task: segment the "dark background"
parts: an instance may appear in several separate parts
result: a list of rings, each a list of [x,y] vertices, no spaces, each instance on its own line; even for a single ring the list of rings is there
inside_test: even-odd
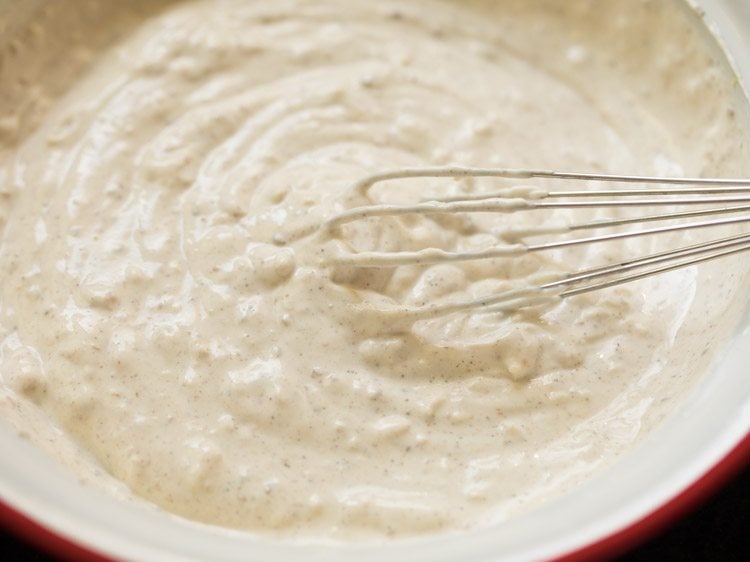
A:
[[[727,485],[721,492],[658,537],[615,560],[622,562],[658,561],[662,562],[750,562],[750,468]],[[0,530],[0,562],[59,562],[55,558]]]

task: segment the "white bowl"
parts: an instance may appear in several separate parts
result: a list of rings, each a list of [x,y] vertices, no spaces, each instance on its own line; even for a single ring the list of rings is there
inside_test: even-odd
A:
[[[215,562],[258,560],[308,561],[369,560],[411,561],[584,559],[617,552],[624,546],[637,542],[706,494],[750,459],[750,377],[746,376],[750,358],[750,313],[745,315],[731,343],[719,361],[676,412],[643,443],[610,469],[578,490],[531,513],[499,526],[456,536],[437,536],[373,545],[298,544],[261,539],[238,532],[224,532],[124,503],[82,486],[46,456],[0,424],[0,450],[4,451],[0,467],[0,518],[13,529],[74,559],[189,561],[208,560]],[[750,3],[745,0],[704,0],[698,3],[730,54],[745,84],[750,84]],[[0,2],[1,8],[16,9],[18,4]]]

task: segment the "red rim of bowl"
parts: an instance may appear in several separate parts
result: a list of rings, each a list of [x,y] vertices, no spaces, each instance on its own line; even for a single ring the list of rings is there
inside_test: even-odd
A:
[[[735,447],[710,469],[680,492],[646,515],[624,527],[575,550],[554,558],[552,562],[585,562],[617,556],[647,541],[706,500],[721,487],[750,464],[750,432]],[[77,562],[116,562],[116,558],[110,558],[57,533],[0,500],[0,524],[12,533],[22,537],[34,545],[55,556]]]

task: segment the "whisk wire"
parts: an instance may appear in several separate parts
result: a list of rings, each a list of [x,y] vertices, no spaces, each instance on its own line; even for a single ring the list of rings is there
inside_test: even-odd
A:
[[[502,241],[496,246],[482,250],[461,252],[430,248],[413,251],[389,252],[353,252],[333,257],[331,263],[361,267],[393,267],[403,265],[422,265],[460,261],[518,257],[523,254],[639,237],[750,223],[750,179],[686,178],[579,173],[537,170],[443,167],[439,168],[409,168],[372,175],[355,183],[352,188],[365,197],[371,187],[380,182],[410,178],[471,177],[488,177],[517,180],[536,179],[622,183],[639,183],[658,187],[627,189],[545,190],[537,187],[516,186],[488,194],[472,194],[432,199],[409,205],[371,205],[347,210],[327,221],[323,227],[332,232],[351,222],[379,217],[415,214],[436,215],[459,213],[511,213],[555,209],[598,208],[621,208],[701,206],[703,208],[597,220],[575,224],[549,224],[528,228],[510,228],[499,234]],[[474,300],[419,307],[411,311],[441,314],[472,308],[508,312],[631,282],[750,250],[749,232],[624,260],[617,263],[564,274],[554,278]],[[525,239],[546,235],[561,235],[578,231],[610,228],[661,221],[674,221],[664,226],[528,244]],[[685,219],[705,219],[710,219],[679,222]],[[745,213],[737,216],[718,216]]]

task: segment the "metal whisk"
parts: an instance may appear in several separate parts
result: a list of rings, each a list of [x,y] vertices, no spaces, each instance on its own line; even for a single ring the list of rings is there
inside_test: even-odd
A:
[[[414,214],[433,215],[459,213],[512,213],[542,209],[573,209],[577,208],[686,206],[690,210],[592,221],[575,224],[547,225],[524,229],[509,229],[501,236],[507,243],[477,252],[455,252],[432,248],[402,252],[350,252],[331,258],[333,264],[360,267],[388,267],[415,264],[431,264],[505,257],[512,258],[525,254],[636,237],[750,222],[750,179],[673,178],[575,173],[535,170],[441,167],[403,169],[372,175],[357,182],[351,187],[364,197],[372,186],[383,181],[416,178],[444,178],[489,177],[518,180],[538,179],[638,184],[646,184],[653,187],[570,190],[549,190],[533,187],[511,187],[493,193],[434,199],[411,205],[371,205],[350,209],[328,220],[321,229],[332,233],[344,224],[368,218]],[[437,315],[468,309],[480,309],[490,312],[507,312],[618,285],[750,250],[750,231],[644,256],[639,256],[606,266],[531,279],[526,286],[475,300],[443,304],[432,304],[410,309],[415,314]],[[637,224],[640,228],[600,235],[584,236],[533,244],[526,242],[530,238],[542,235],[555,235]],[[685,219],[665,226],[644,228],[642,224]]]

